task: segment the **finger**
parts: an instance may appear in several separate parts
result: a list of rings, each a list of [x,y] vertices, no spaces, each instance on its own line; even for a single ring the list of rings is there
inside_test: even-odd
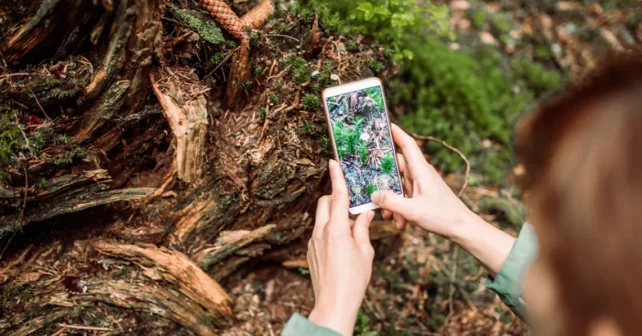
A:
[[[398,229],[401,230],[405,227],[406,222],[405,218],[401,215],[397,213],[393,213],[393,219]]]
[[[337,161],[333,160],[329,160],[329,168],[332,185],[332,199],[330,212],[331,216],[342,216],[349,217],[349,197],[348,190],[343,173]],[[333,221],[333,223],[343,223],[343,221]]]
[[[325,226],[329,222],[330,214],[331,200],[331,196],[325,195],[318,200],[316,212],[314,229],[313,234],[322,232]]]
[[[407,173],[407,169],[405,159],[402,153],[397,153],[397,162],[400,174],[403,175],[404,175]]]
[[[355,221],[353,228],[353,237],[359,249],[366,252],[366,249],[372,249],[369,233],[369,229],[371,221],[374,217],[374,211],[368,211],[364,213],[361,213]]]
[[[391,191],[377,191],[372,194],[371,198],[372,202],[384,209],[400,215],[408,219],[413,220],[414,212],[415,212],[414,205],[412,199],[403,197]]]
[[[382,212],[382,217],[385,219],[390,219],[392,216],[392,212],[388,210],[383,209]]]
[[[403,186],[405,194],[409,197],[413,195],[412,180],[412,178],[408,172],[407,174],[407,168],[404,156],[403,155],[398,153],[397,156],[397,160],[400,172],[402,174],[402,178]]]
[[[395,124],[392,124],[392,135],[395,143],[401,150],[405,159],[406,168],[405,172],[412,177],[415,171],[426,162],[422,152],[414,139]]]

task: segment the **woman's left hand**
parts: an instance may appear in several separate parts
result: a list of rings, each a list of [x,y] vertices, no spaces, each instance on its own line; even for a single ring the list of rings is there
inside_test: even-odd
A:
[[[313,235],[308,244],[308,251],[307,255],[315,296],[315,306],[309,317],[309,321],[336,331],[344,335],[352,335],[358,312],[364,297],[371,275],[374,256],[374,251],[369,238],[369,226],[374,216],[374,212],[370,211],[361,214],[354,222],[349,219],[349,195],[343,174],[339,165],[335,160],[330,160],[329,165],[330,174],[332,181],[332,195],[322,197],[318,202],[315,225]]]

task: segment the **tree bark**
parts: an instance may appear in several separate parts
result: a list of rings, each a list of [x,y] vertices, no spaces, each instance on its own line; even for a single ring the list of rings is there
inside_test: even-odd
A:
[[[367,63],[374,55],[369,49],[348,53],[340,43],[331,44],[327,51],[339,60],[322,69],[324,55],[318,57],[317,45],[330,40],[318,25],[296,21],[297,37],[274,42],[263,24],[274,9],[272,1],[264,0],[246,14],[226,23],[234,28],[225,35],[228,42],[237,39],[241,48],[224,51],[228,58],[209,65],[207,61],[226,44],[218,41],[216,25],[192,27],[196,23],[169,13],[188,9],[178,0],[168,12],[161,0],[117,0],[111,1],[43,0],[34,14],[0,43],[0,86],[0,113],[20,126],[19,141],[44,137],[44,145],[13,147],[12,161],[0,165],[8,177],[0,185],[0,286],[0,333],[28,335],[57,324],[86,321],[77,308],[100,315],[104,312],[123,317],[132,312],[150,313],[198,335],[214,335],[233,323],[234,299],[217,283],[260,256],[283,262],[297,257],[279,251],[305,246],[304,233],[312,227],[312,212],[325,181],[328,150],[324,148],[325,120],[318,106],[303,105],[302,95],[318,95],[309,85],[294,80],[283,53],[309,56],[308,72],[326,73],[328,86],[331,73],[346,82],[368,74]],[[18,232],[28,226],[46,234],[48,219],[61,216],[86,231],[81,235],[69,230],[66,244],[54,237],[36,246]],[[262,30],[259,45],[251,51],[247,28]],[[94,218],[84,210],[91,208],[105,218],[106,226],[93,228]],[[241,79],[251,81],[251,87],[231,86],[230,81],[240,73]],[[223,100],[234,97],[235,111],[223,109]],[[312,46],[300,43],[312,34],[315,41]],[[15,235],[22,243],[10,245]],[[122,327],[109,323],[115,333]],[[135,323],[127,326],[143,332]]]

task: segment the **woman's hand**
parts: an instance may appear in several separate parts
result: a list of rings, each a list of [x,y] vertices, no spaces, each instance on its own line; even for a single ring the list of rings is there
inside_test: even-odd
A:
[[[467,207],[452,191],[437,172],[425,159],[415,140],[396,125],[392,124],[392,133],[394,141],[399,147],[404,155],[398,155],[398,161],[400,172],[404,177],[404,189],[408,197],[407,199],[391,191],[378,191],[372,194],[371,198],[373,202],[381,207],[385,218],[393,217],[399,228],[404,227],[406,220],[415,223],[423,229],[440,235],[459,245],[478,259],[492,275],[498,274],[512,247],[514,238],[484,221]]]
[[[315,305],[308,319],[318,325],[326,327],[345,335],[352,335],[359,308],[363,300],[371,276],[374,253],[369,237],[369,226],[374,216],[374,211],[363,213],[353,222],[349,217],[349,194],[342,171],[336,161],[330,159],[329,168],[332,184],[332,196],[322,196],[318,203],[315,224],[313,235],[308,244],[308,251],[307,255],[315,296]]]
[[[393,217],[398,227],[402,228],[407,220],[415,223],[426,230],[443,236],[452,240],[457,234],[457,230],[476,216],[454,193],[437,172],[425,159],[420,149],[413,138],[407,134],[396,125],[392,123],[392,133],[394,141],[401,150],[403,154],[398,154],[397,159],[400,171],[404,178],[404,189],[408,198],[403,197],[391,191],[376,191],[371,197],[372,201],[383,209],[383,217],[388,218]]]

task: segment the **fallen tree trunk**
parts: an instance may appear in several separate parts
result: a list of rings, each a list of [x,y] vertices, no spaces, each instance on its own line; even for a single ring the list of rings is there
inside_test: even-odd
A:
[[[318,19],[301,19],[282,10],[274,18],[281,25],[292,25],[292,36],[283,37],[282,28],[264,21],[275,11],[272,1],[263,0],[246,12],[234,6],[228,8],[237,19],[222,23],[214,7],[204,4],[215,16],[207,18],[196,4],[181,1],[137,0],[98,1],[45,0],[24,3],[30,16],[12,21],[20,25],[1,29],[12,33],[0,43],[0,238],[0,333],[27,335],[84,326],[119,333],[216,335],[234,323],[234,299],[218,284],[238,269],[263,258],[280,263],[298,257],[287,253],[305,247],[305,234],[311,227],[313,209],[325,183],[326,166],[330,153],[318,96],[323,87],[372,75],[367,63],[377,54],[366,45],[348,52],[341,38],[321,29]],[[34,247],[31,238],[19,232],[26,227],[48,238]],[[64,233],[47,232],[60,221],[71,223]],[[9,9],[0,3],[0,14]]]

